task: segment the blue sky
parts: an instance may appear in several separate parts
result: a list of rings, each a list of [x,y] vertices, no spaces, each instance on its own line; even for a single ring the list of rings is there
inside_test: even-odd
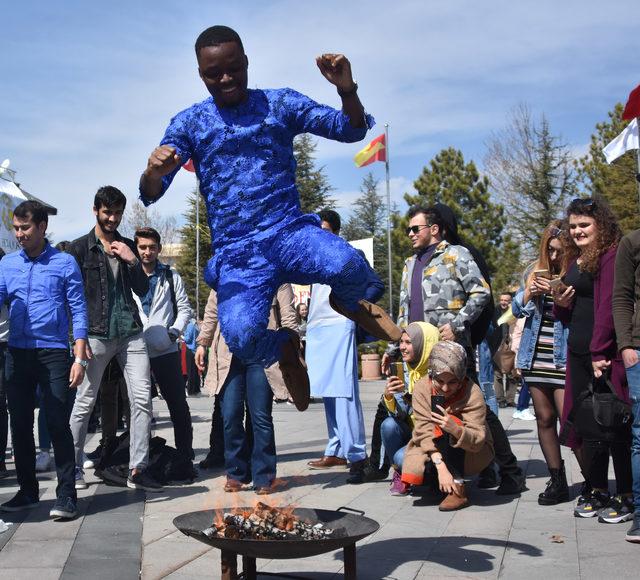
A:
[[[431,158],[442,148],[456,146],[480,166],[490,132],[503,128],[510,109],[525,101],[537,116],[544,112],[552,128],[577,152],[584,151],[595,125],[640,82],[639,51],[640,12],[636,0],[593,1],[401,1],[256,1],[175,3],[162,0],[99,3],[74,1],[46,2],[22,0],[1,11],[0,58],[3,92],[0,102],[0,159],[9,158],[23,188],[60,209],[50,226],[58,240],[84,234],[92,225],[91,201],[97,187],[108,183],[120,187],[132,202],[136,198],[138,177],[171,116],[208,95],[197,75],[193,44],[200,31],[213,24],[228,24],[241,33],[250,62],[249,83],[252,87],[291,86],[321,102],[340,106],[334,88],[322,78],[313,60],[321,52],[342,52],[350,58],[363,103],[378,122],[362,144],[348,145],[319,141],[318,157],[335,189],[341,212],[346,216],[366,170],[354,168],[352,155],[390,124],[392,199],[398,203]],[[196,185],[193,176],[184,172],[156,207],[164,215],[182,214],[186,194]],[[370,165],[377,177],[384,178],[384,165]]]

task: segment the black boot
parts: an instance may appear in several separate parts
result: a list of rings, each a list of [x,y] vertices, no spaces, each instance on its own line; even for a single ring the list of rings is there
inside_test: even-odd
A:
[[[551,478],[547,484],[545,491],[539,494],[538,499],[538,503],[541,505],[555,505],[559,503],[570,501],[570,496],[566,476],[564,461],[559,469],[549,469]]]
[[[224,455],[220,452],[214,449],[210,448],[210,449],[207,455],[203,460],[199,462],[199,467],[206,469],[210,469],[223,468],[225,464],[224,461]]]
[[[366,457],[364,460],[357,461],[350,464],[349,475],[346,480],[346,484],[359,484],[364,483],[365,479],[364,478],[365,473],[364,470],[367,461]]]

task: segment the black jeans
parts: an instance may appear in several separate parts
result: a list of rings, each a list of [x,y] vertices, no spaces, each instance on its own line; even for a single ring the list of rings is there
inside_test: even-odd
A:
[[[594,488],[603,489],[608,489],[608,476],[609,454],[612,458],[616,482],[616,494],[628,494],[632,492],[632,485],[633,479],[631,465],[631,453],[630,440],[613,442],[584,440],[582,445],[584,462],[589,482]]]
[[[441,454],[444,462],[454,479],[463,479],[465,474],[464,473],[465,449],[453,447],[450,442],[450,435],[446,433],[439,437],[433,440],[436,447]]]
[[[69,424],[70,414],[69,400],[71,395],[69,388],[70,355],[68,349],[22,349],[9,347],[6,358],[6,383],[13,445],[18,483],[23,492],[34,498],[39,497],[39,488],[35,468],[35,445],[33,431],[36,396],[36,386],[40,386],[47,424],[53,446],[58,482],[56,493],[58,498],[70,497],[76,500],[75,479],[75,455],[73,439]]]
[[[188,348],[186,348],[187,383],[187,387],[188,393],[193,395],[199,393],[201,389],[200,386],[200,376],[195,361],[195,354]]]
[[[4,464],[6,459],[7,444],[8,438],[8,417],[5,372],[5,363],[7,346],[7,342],[0,342],[0,464]]]
[[[150,358],[151,371],[158,386],[161,394],[167,405],[174,430],[175,445],[177,449],[185,458],[193,459],[194,455],[192,446],[193,442],[193,433],[190,412],[186,397],[185,384],[181,368],[180,353],[176,351],[161,356]]]

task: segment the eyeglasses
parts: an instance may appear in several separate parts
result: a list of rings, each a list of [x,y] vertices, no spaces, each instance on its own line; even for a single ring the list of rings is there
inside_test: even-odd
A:
[[[431,227],[431,224],[428,224],[424,225],[416,225],[407,227],[405,231],[407,236],[411,234],[411,233],[416,234],[418,234],[421,229]]]

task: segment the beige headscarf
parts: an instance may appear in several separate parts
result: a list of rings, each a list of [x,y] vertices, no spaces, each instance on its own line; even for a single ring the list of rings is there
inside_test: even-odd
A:
[[[459,343],[451,341],[440,341],[435,344],[431,350],[428,366],[431,376],[437,376],[443,373],[452,373],[460,382],[464,379],[466,375],[467,356],[465,350]]]

